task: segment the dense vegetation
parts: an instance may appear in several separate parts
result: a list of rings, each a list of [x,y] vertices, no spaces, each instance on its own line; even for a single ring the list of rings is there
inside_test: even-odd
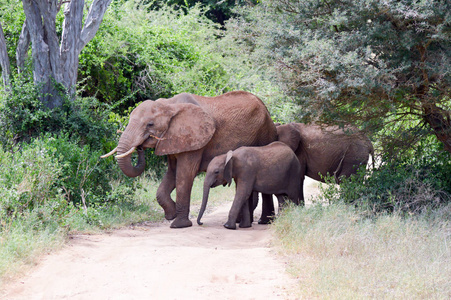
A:
[[[450,37],[451,8],[446,1],[401,2],[357,1],[340,2],[308,1],[112,1],[95,38],[81,51],[75,100],[61,85],[54,85],[63,104],[50,111],[41,100],[40,89],[33,82],[31,50],[23,69],[18,68],[15,51],[25,16],[20,1],[0,0],[0,19],[11,64],[11,84],[0,95],[0,264],[0,277],[13,269],[10,262],[27,261],[34,253],[62,243],[68,232],[109,228],[140,221],[162,219],[162,214],[155,201],[155,187],[165,167],[165,160],[148,153],[147,162],[154,171],[134,180],[124,176],[112,159],[100,160],[99,156],[115,147],[121,129],[127,125],[129,112],[143,100],[170,97],[181,92],[214,95],[237,89],[253,92],[265,101],[274,121],[284,123],[298,121],[343,125],[354,124],[368,133],[377,150],[376,167],[367,171],[363,169],[338,187],[332,184],[324,187],[320,205],[307,209],[292,208],[276,221],[276,230],[281,237],[299,241],[293,248],[293,253],[314,253],[317,248],[304,249],[302,244],[350,238],[339,234],[358,231],[354,246],[368,234],[375,240],[386,239],[385,244],[394,243],[383,230],[393,222],[401,230],[418,230],[419,236],[403,236],[402,239],[426,240],[440,248],[450,242],[449,227],[451,219],[451,157],[449,146],[451,124]],[[344,246],[344,241],[330,252],[359,251]],[[410,293],[422,297],[444,296],[449,290],[437,294]],[[440,264],[449,264],[449,256],[443,255]],[[435,235],[426,238],[428,225]],[[61,23],[64,17],[61,10],[56,19]],[[341,218],[346,224],[328,223]],[[308,239],[312,236],[323,237],[321,241]],[[386,297],[404,296],[396,292]],[[356,296],[373,296],[362,292]]]

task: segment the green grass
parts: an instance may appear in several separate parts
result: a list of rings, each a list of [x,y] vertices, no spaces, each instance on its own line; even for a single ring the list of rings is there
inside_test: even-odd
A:
[[[36,229],[36,221],[32,215],[27,218],[23,218],[17,219],[6,227],[7,229],[0,232],[0,287],[3,280],[11,279],[16,275],[21,273],[26,266],[34,264],[39,256],[43,254],[59,248],[66,240],[66,232],[65,228],[58,227],[56,223],[39,224],[39,229]]]
[[[432,221],[423,217],[402,218],[396,215],[382,215],[373,219],[363,218],[350,207],[336,204],[325,207],[318,205],[307,208],[292,208],[285,210],[272,227],[278,240],[277,244],[281,253],[286,254],[290,262],[290,273],[298,279],[298,292],[300,298],[354,299],[370,298],[397,299],[451,299],[451,223],[444,221]]]

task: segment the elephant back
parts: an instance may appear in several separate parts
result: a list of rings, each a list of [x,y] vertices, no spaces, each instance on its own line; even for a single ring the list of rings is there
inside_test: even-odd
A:
[[[206,147],[205,154],[210,157],[210,160],[215,156],[225,153],[230,150],[234,150],[242,146],[261,146],[266,145],[276,140],[277,136],[276,128],[264,103],[256,96],[250,93],[242,91],[234,91],[215,97],[210,97],[194,96],[201,107],[211,116],[214,121],[216,126],[216,130],[210,142]]]

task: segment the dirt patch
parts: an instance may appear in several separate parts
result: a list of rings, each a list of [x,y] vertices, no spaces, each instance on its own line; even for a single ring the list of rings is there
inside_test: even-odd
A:
[[[181,229],[169,229],[169,222],[145,224],[131,228],[114,231],[108,234],[72,236],[69,242],[62,250],[42,258],[34,269],[27,275],[5,287],[2,299],[194,299],[293,299],[292,292],[296,281],[286,273],[284,262],[271,247],[272,236],[267,226],[254,223],[252,228],[247,229],[227,230],[222,226],[226,219],[231,202],[218,208],[203,218],[204,225]],[[317,192],[315,183],[307,183],[306,197]]]

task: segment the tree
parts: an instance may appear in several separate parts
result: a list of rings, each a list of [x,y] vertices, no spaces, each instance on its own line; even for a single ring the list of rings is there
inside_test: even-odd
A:
[[[75,95],[79,58],[79,54],[86,44],[93,38],[99,27],[105,12],[112,0],[93,0],[85,17],[84,15],[85,1],[81,0],[61,1],[63,0],[23,0],[22,3],[26,18],[24,22],[17,46],[16,53],[18,72],[22,72],[28,51],[31,43],[33,66],[33,76],[34,82],[42,87],[42,101],[50,108],[61,106],[62,102],[57,86],[61,85],[71,96]],[[64,14],[61,37],[57,34],[57,16],[64,3]],[[0,50],[4,42],[0,39]],[[2,69],[5,69],[2,59]]]
[[[390,124],[404,128],[403,137],[408,132],[419,132],[425,129],[435,134],[451,154],[451,65],[451,2],[436,0],[417,1],[339,0],[267,0],[246,11],[240,20],[232,21],[228,26],[252,53],[259,64],[271,67],[273,71],[273,78],[289,96],[294,97],[301,105],[307,120],[344,124],[351,123],[378,130]]]
[[[6,43],[2,27],[0,23],[0,65],[2,69],[2,75],[3,85],[4,85],[6,89],[8,89],[10,84],[9,80],[10,74],[10,66],[9,59],[7,51]]]

